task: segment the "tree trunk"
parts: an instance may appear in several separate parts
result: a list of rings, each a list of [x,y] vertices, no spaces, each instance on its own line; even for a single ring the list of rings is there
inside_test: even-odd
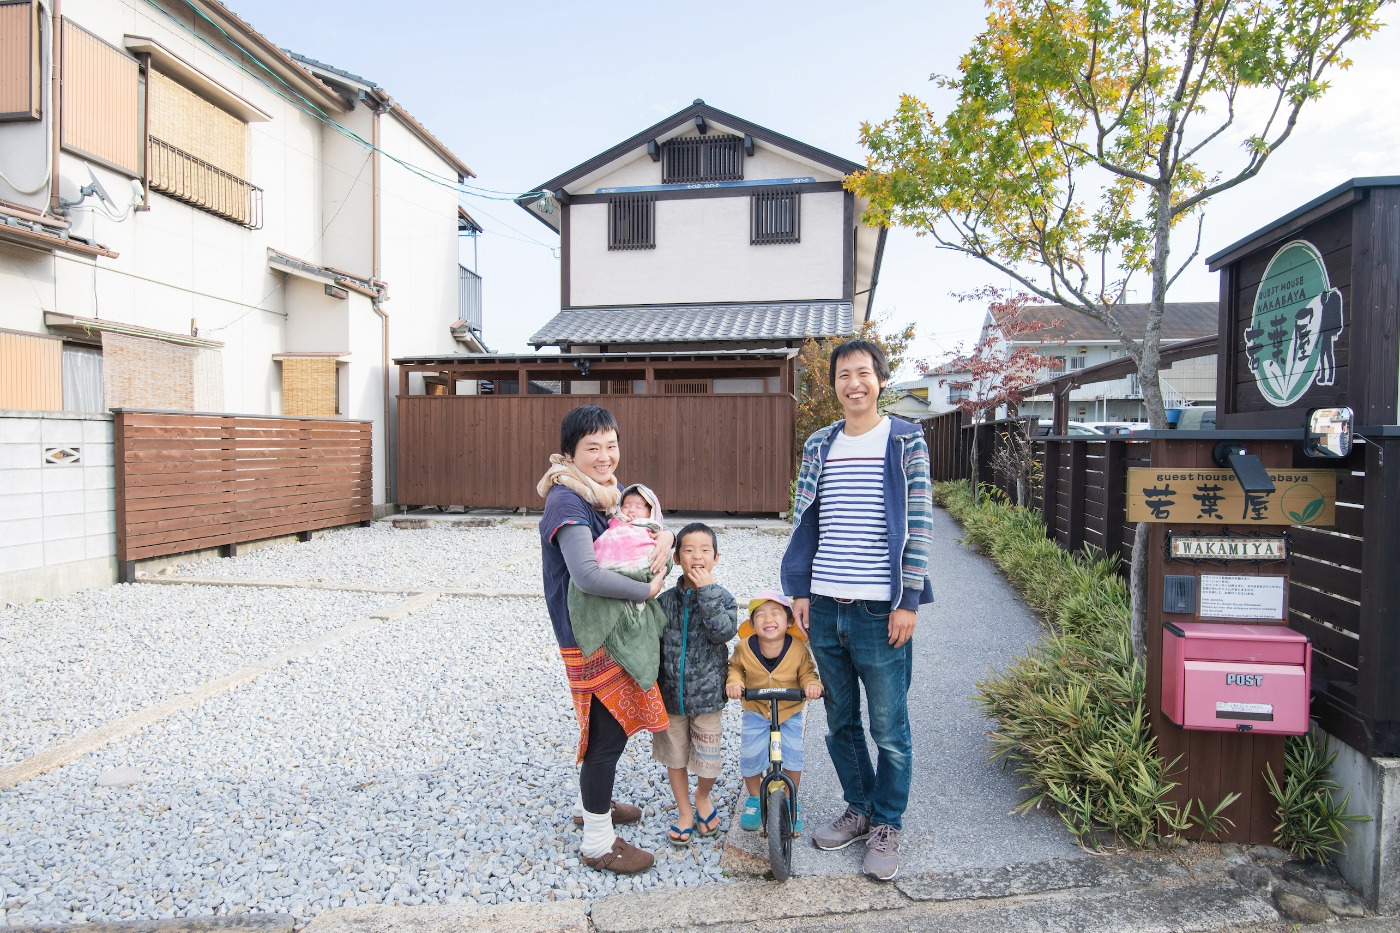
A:
[[[1147,584],[1149,557],[1148,553],[1150,528],[1148,522],[1138,522],[1135,527],[1130,573],[1129,588],[1132,609],[1131,630],[1132,648],[1135,658],[1145,664],[1146,660],[1147,616]]]
[[[1170,247],[1170,186],[1163,184],[1157,188],[1154,197],[1154,250],[1151,274],[1152,292],[1146,332],[1141,343],[1141,355],[1137,361],[1142,392],[1150,428],[1161,430],[1168,427],[1160,380],[1160,334],[1167,294]],[[1143,521],[1136,525],[1130,573],[1131,617],[1131,632],[1134,655],[1141,663],[1146,661],[1148,548],[1149,525]]]

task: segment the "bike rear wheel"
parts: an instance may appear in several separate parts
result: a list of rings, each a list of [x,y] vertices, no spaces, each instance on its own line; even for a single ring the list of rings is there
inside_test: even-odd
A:
[[[792,829],[792,817],[786,788],[779,788],[769,792],[767,799],[766,824],[770,864],[774,878],[778,881],[785,881],[791,876],[791,867],[793,836]]]

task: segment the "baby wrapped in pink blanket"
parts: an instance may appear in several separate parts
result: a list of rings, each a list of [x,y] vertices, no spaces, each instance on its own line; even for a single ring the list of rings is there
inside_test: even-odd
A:
[[[584,593],[571,583],[568,592],[569,615],[576,641],[586,658],[602,646],[643,689],[655,683],[660,663],[660,636],[665,624],[664,614],[654,599],[636,603]],[[661,529],[661,510],[654,493],[648,487],[637,485],[624,490],[621,505],[622,516],[611,519],[608,529],[594,541],[594,551],[600,568],[617,572],[640,581],[650,581],[650,555],[655,546],[655,533]]]

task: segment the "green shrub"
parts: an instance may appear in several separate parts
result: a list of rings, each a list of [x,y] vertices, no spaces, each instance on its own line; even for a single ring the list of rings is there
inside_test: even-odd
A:
[[[965,529],[966,541],[990,556],[1048,628],[1047,636],[1001,672],[978,684],[978,704],[998,725],[989,735],[993,759],[1026,778],[1027,798],[1018,806],[1018,813],[1045,806],[1054,811],[1080,840],[1093,845],[1106,836],[1144,846],[1158,837],[1160,826],[1173,833],[1193,824],[1216,834],[1231,821],[1223,813],[1234,801],[1230,796],[1208,809],[1199,800],[1183,808],[1166,799],[1173,787],[1148,729],[1144,667],[1133,657],[1130,633],[1130,597],[1114,557],[1070,555],[1048,539],[1038,512],[973,497],[966,483],[935,484],[934,499],[958,519]]]
[[[1284,785],[1280,786],[1270,766],[1265,775],[1265,781],[1278,806],[1275,811],[1280,821],[1276,830],[1275,841],[1298,858],[1314,859],[1326,866],[1339,851],[1349,830],[1348,823],[1368,821],[1368,816],[1346,813],[1349,802],[1349,791],[1338,800],[1334,794],[1341,787],[1329,777],[1337,752],[1329,752],[1326,738],[1320,746],[1312,735],[1290,737],[1286,740]]]
[[[1054,810],[1081,841],[1094,845],[1106,835],[1142,846],[1158,838],[1160,827],[1173,834],[1193,825],[1206,835],[1217,836],[1234,824],[1226,814],[1239,795],[1230,793],[1210,808],[1198,800],[1181,807],[1166,799],[1173,787],[1148,729],[1144,667],[1133,657],[1130,633],[1131,602],[1127,583],[1119,574],[1117,556],[1071,556],[1046,537],[1040,514],[972,494],[967,482],[935,483],[933,498],[964,526],[966,541],[991,557],[1049,630],[1044,640],[978,686],[978,704],[998,724],[990,734],[991,758],[1026,778],[1027,798],[1016,809],[1021,813],[1043,806]],[[1307,735],[1287,739],[1283,786],[1269,769],[1264,779],[1278,804],[1276,842],[1297,856],[1326,863],[1339,851],[1350,823],[1368,818],[1346,813],[1349,795],[1336,799],[1339,786],[1328,777],[1336,756]]]

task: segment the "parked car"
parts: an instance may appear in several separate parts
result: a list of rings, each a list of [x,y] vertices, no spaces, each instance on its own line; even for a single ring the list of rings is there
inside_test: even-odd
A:
[[[1066,434],[1070,436],[1079,435],[1099,435],[1103,433],[1094,427],[1084,423],[1070,420],[1067,424]],[[1037,426],[1037,435],[1046,436],[1051,433],[1052,422],[1045,420],[1039,420]]]
[[[1216,406],[1199,406],[1182,409],[1180,417],[1175,427],[1179,430],[1216,430]]]
[[[1146,423],[1117,421],[1087,422],[1087,427],[1091,427],[1106,435],[1118,435],[1130,433],[1134,430],[1147,427]]]

